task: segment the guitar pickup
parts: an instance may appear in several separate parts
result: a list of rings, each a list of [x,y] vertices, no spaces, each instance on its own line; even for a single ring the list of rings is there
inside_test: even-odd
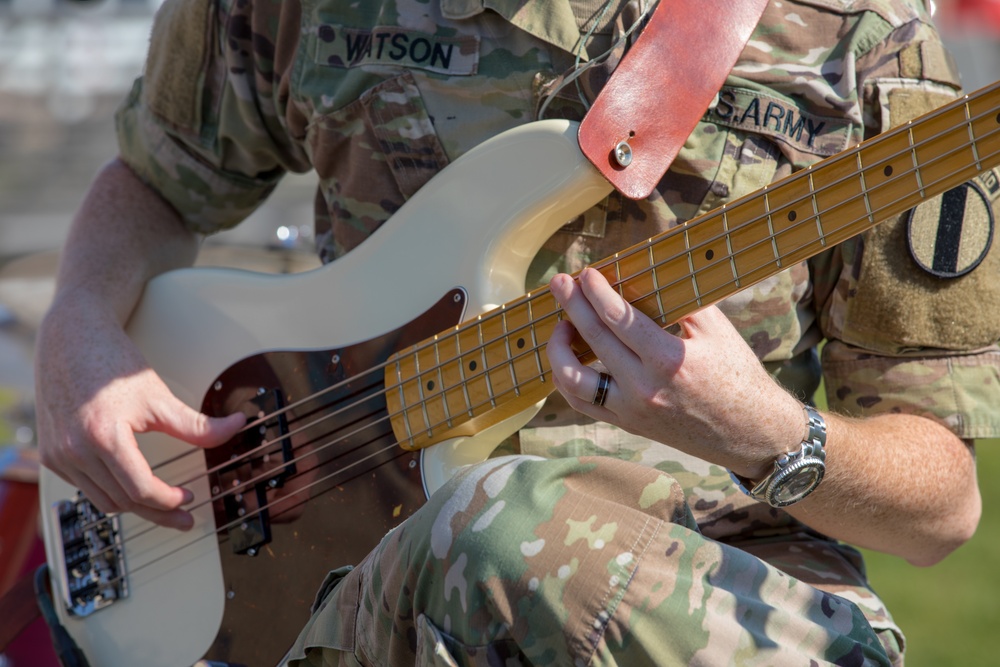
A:
[[[255,556],[261,547],[271,541],[269,502],[267,492],[284,486],[287,479],[297,472],[283,394],[280,389],[269,390],[261,389],[246,411],[264,421],[230,443],[230,464],[224,466],[214,475],[213,490],[218,517],[226,528],[234,553]]]
[[[54,504],[51,509],[60,528],[59,543],[55,545],[56,559],[55,574],[60,579],[63,602],[71,616],[87,616],[128,596],[128,582],[119,519],[117,515],[108,516],[96,508],[81,493],[76,500],[63,500]]]

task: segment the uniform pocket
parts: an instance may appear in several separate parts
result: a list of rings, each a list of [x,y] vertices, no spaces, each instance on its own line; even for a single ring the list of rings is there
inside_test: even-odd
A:
[[[368,89],[355,101],[343,108],[314,120],[307,129],[307,142],[314,167],[320,179],[320,195],[317,199],[317,236],[328,260],[342,255],[362,242],[449,162],[438,138],[412,74],[405,71]]]
[[[470,646],[463,643],[440,630],[422,613],[417,619],[416,664],[420,667],[491,667],[497,665],[512,667],[530,664],[512,639],[502,639],[479,646]]]
[[[294,667],[307,660],[307,656],[326,655],[332,663],[336,659],[340,665],[360,665],[354,655],[356,643],[357,621],[362,579],[359,572],[350,573],[354,570],[348,566],[329,572],[319,589],[313,607],[311,616],[280,665]]]

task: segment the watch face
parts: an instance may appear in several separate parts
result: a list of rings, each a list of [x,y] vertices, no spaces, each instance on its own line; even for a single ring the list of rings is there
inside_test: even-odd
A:
[[[777,477],[768,490],[768,501],[772,506],[781,507],[793,504],[806,496],[818,486],[824,475],[825,466],[823,461],[816,459],[802,461],[792,469],[785,470],[788,474]]]

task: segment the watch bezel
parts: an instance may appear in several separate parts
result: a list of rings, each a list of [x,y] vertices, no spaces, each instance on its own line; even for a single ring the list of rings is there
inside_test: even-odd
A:
[[[819,485],[825,474],[825,461],[816,456],[807,456],[793,462],[786,467],[777,472],[770,478],[770,482],[761,495],[763,500],[773,507],[786,507],[800,501],[813,492]],[[798,492],[792,497],[785,499],[779,499],[779,494],[800,477],[807,473],[813,473],[816,477],[809,486]]]

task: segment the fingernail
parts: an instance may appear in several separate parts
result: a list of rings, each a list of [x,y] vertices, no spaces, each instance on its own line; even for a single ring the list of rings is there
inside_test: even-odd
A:
[[[182,505],[188,504],[194,501],[194,494],[191,490],[182,487],[181,489],[183,494]]]

